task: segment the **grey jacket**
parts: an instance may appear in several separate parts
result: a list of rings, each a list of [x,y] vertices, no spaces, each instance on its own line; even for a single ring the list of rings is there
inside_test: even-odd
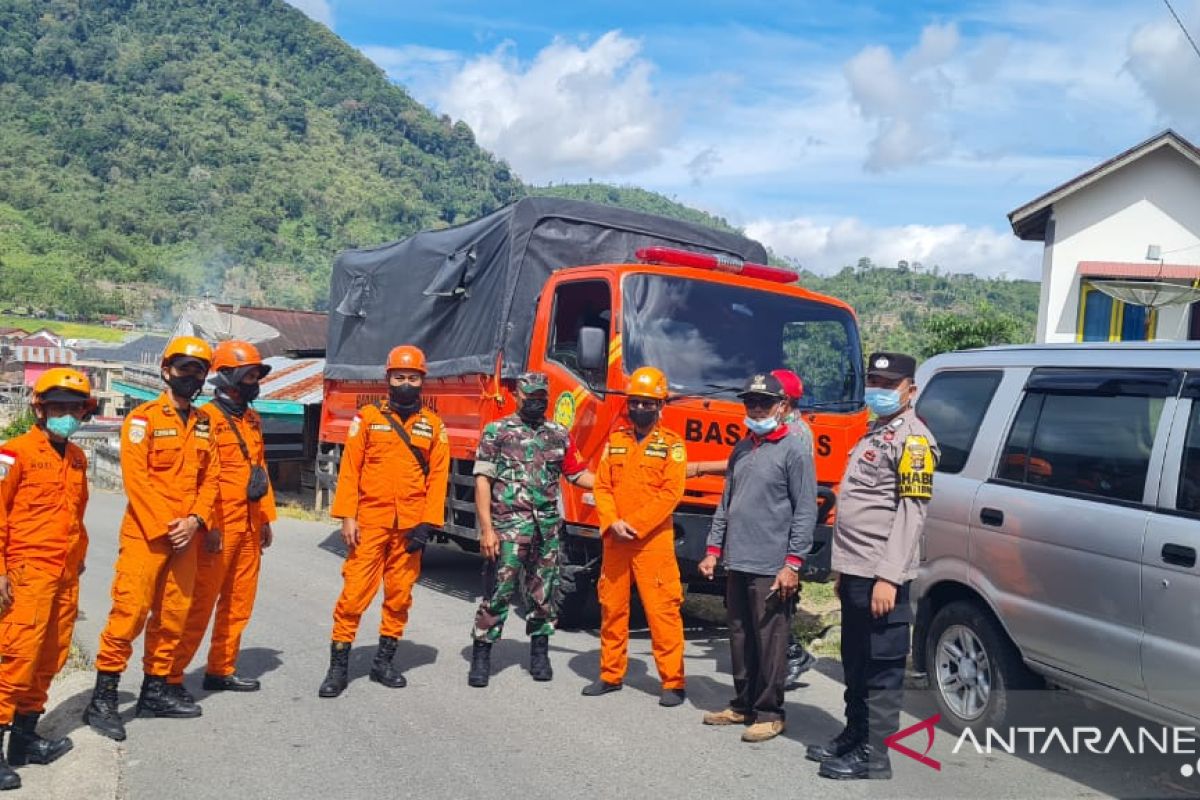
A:
[[[877,425],[853,448],[839,495],[832,549],[832,569],[840,573],[869,578],[882,578],[898,585],[915,577],[919,556],[919,545],[929,500],[932,496],[934,472],[940,453],[932,434],[910,408],[885,425]]]
[[[806,437],[785,434],[766,438],[748,436],[737,443],[730,457],[724,493],[713,519],[707,543],[709,552],[722,556],[726,569],[758,575],[774,575],[790,560],[797,565],[811,549],[817,514],[817,489],[811,440]]]

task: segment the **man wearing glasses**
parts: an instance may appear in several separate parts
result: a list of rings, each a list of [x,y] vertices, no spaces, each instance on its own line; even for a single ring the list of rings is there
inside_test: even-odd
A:
[[[726,567],[726,600],[735,694],[728,708],[704,716],[707,725],[749,725],[741,739],[752,743],[770,740],[784,731],[784,692],[788,672],[787,655],[791,598],[797,593],[802,560],[811,548],[817,513],[815,468],[811,446],[801,437],[791,436],[783,418],[790,412],[784,388],[774,374],[753,375],[739,395],[745,407],[747,435],[733,448],[727,469],[725,490],[710,529],[707,554],[698,568],[710,580],[720,560]]]

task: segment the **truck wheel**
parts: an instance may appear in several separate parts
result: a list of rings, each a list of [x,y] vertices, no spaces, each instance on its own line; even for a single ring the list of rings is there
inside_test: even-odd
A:
[[[558,593],[558,627],[567,630],[575,630],[596,627],[600,620],[600,612],[595,583],[587,570],[578,565],[563,565],[560,570],[560,577]]]
[[[970,601],[954,601],[938,611],[932,620],[926,646],[927,670],[936,701],[944,721],[957,732],[970,727],[977,732],[987,727],[1000,727],[1010,715],[1013,699],[1009,692],[1035,687],[1036,679],[1024,664],[1016,648],[991,614]]]

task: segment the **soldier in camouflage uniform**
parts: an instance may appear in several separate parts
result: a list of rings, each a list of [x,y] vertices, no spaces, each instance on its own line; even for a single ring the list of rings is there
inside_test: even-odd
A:
[[[489,683],[491,645],[499,639],[524,567],[524,589],[528,604],[527,632],[531,637],[530,673],[536,681],[550,681],[553,675],[548,655],[549,636],[553,633],[557,614],[553,601],[559,578],[559,532],[562,521],[559,506],[560,479],[569,447],[568,429],[545,418],[548,405],[548,380],[544,373],[526,372],[517,379],[518,412],[488,425],[482,435],[475,462],[477,517],[479,521],[481,553],[486,557],[483,599],[475,616],[472,661],[468,678],[469,685],[482,688]]]

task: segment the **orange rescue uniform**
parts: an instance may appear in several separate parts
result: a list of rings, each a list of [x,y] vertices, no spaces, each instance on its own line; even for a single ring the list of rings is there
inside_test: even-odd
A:
[[[162,678],[170,673],[176,648],[182,636],[194,590],[198,547],[205,528],[211,524],[218,491],[218,473],[211,461],[210,419],[193,406],[185,424],[166,393],[137,407],[126,417],[121,433],[121,468],[128,503],[120,530],[120,543],[112,589],[113,604],[95,660],[97,671],[123,673],[132,652],[132,641],[145,629],[143,674]],[[172,520],[195,514],[204,522],[187,548],[175,552],[166,533]]]
[[[682,689],[685,685],[683,662],[684,642],[681,612],[682,586],[674,549],[672,514],[683,496],[686,477],[686,450],[681,436],[658,425],[639,442],[633,428],[622,428],[612,434],[597,469],[594,493],[603,539],[603,553],[598,593],[602,611],[600,680],[614,685],[622,682],[627,671],[631,580],[635,581],[650,629],[653,654],[663,689]],[[618,519],[626,522],[638,533],[635,542],[617,541],[608,530]]]
[[[333,642],[353,642],[361,616],[374,597],[382,580],[385,595],[379,636],[400,638],[407,622],[413,585],[420,574],[421,552],[406,553],[407,534],[419,524],[442,527],[449,469],[449,444],[444,425],[438,416],[424,407],[403,422],[384,402],[377,406],[364,406],[352,421],[342,459],[331,516],[357,520],[360,544],[349,552],[343,567],[344,587],[334,610]],[[388,418],[403,426],[415,448],[422,453],[430,470],[426,476],[414,454],[395,431]]]
[[[242,634],[250,619],[256,595],[261,565],[263,528],[277,518],[274,494],[269,482],[267,493],[257,501],[248,500],[246,492],[252,465],[265,465],[265,448],[260,415],[252,409],[247,409],[240,418],[231,414],[228,418],[217,408],[215,401],[194,412],[206,415],[209,422],[211,449],[211,466],[218,474],[219,490],[211,527],[221,533],[221,552],[210,552],[203,542],[197,542],[198,566],[191,606],[169,677],[169,683],[182,683],[184,673],[198,649],[211,618],[213,622],[206,673],[222,677],[234,674]],[[231,421],[240,433],[250,458],[244,458]]]
[[[77,445],[68,443],[61,457],[44,430],[36,427],[0,447],[0,572],[9,578],[14,602],[0,617],[0,725],[10,725],[15,714],[43,713],[50,683],[68,657],[78,607],[79,577],[89,543],[83,517],[88,499],[85,455]]]

